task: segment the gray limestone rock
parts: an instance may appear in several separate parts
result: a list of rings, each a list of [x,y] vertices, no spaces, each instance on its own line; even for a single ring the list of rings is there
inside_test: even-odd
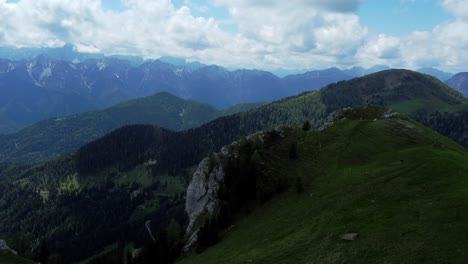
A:
[[[186,207],[186,211],[189,217],[189,224],[187,228],[187,233],[191,233],[195,222],[198,216],[205,211],[212,213],[218,204],[219,201],[217,195],[221,183],[225,174],[222,166],[220,163],[218,154],[212,154],[212,156],[204,159],[199,165],[187,189]]]
[[[347,233],[340,235],[340,239],[348,241],[353,241],[357,239],[359,235],[358,233]]]

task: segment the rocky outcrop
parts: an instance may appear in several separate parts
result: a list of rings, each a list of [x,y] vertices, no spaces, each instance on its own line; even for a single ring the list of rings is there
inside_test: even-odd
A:
[[[397,112],[393,112],[393,111],[389,109],[389,110],[386,111],[381,118],[382,119],[390,119],[399,115],[399,113]]]
[[[186,210],[189,220],[189,224],[186,231],[188,237],[188,241],[183,250],[189,250],[197,241],[197,234],[200,222],[199,218],[203,219],[203,216],[211,216],[218,206],[219,202],[218,192],[223,183],[225,172],[223,165],[227,159],[237,159],[239,156],[238,148],[243,140],[264,142],[266,136],[273,133],[276,137],[283,138],[287,135],[287,131],[291,127],[283,126],[278,126],[266,131],[261,131],[250,135],[241,140],[236,141],[229,145],[222,148],[219,153],[213,153],[201,161],[187,189],[186,202]]]
[[[224,178],[224,171],[220,161],[220,154],[213,153],[201,162],[193,176],[192,180],[187,189],[186,209],[189,219],[189,224],[187,228],[187,233],[192,233],[194,225],[198,216],[205,212],[211,214],[217,206],[219,201],[217,195],[219,189]]]
[[[11,252],[12,254],[17,255],[17,252],[13,250],[10,248],[9,247],[4,240],[0,240],[0,250],[3,250]]]
[[[325,122],[317,131],[321,131],[326,129],[336,123],[337,121],[347,119],[367,119],[377,121],[375,120],[380,120],[391,119],[399,116],[400,114],[390,109],[385,110],[385,108],[379,106],[366,105],[353,108],[349,107],[336,110],[334,112],[330,113]],[[384,110],[384,112],[380,112]]]
[[[325,130],[327,128],[331,126],[342,117],[341,116],[343,112],[344,111],[352,109],[349,107],[341,109],[337,110],[336,110],[329,114],[325,122],[318,130],[319,131]]]
[[[202,161],[195,172],[191,181],[187,189],[186,204],[186,208],[185,208],[189,218],[189,224],[185,233],[190,236],[184,248],[184,251],[188,250],[196,243],[198,230],[195,227],[198,217],[202,215],[203,213],[212,214],[216,208],[219,202],[218,196],[218,191],[220,188],[225,174],[220,159],[223,152],[227,155],[227,150],[225,147],[220,154],[213,153]]]

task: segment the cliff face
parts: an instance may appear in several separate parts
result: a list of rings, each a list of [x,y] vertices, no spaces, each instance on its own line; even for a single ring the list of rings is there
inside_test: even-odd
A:
[[[220,203],[218,195],[219,189],[223,186],[226,173],[226,169],[222,166],[230,159],[239,159],[240,155],[239,149],[242,139],[222,148],[219,153],[213,153],[201,161],[197,169],[193,175],[192,179],[187,189],[186,202],[186,209],[189,219],[189,224],[185,233],[189,236],[188,242],[186,243],[185,250],[189,249],[194,245],[197,240],[197,235],[201,222],[207,217],[212,216]],[[285,127],[278,127],[267,132],[258,132],[246,137],[243,141],[256,141],[262,143],[266,134],[274,133],[277,138],[284,138],[285,134]]]
[[[217,193],[220,187],[225,174],[220,161],[220,154],[213,153],[210,157],[205,158],[199,165],[193,176],[192,180],[187,189],[186,210],[189,217],[189,224],[187,228],[187,233],[192,233],[193,231],[194,225],[197,219],[202,213],[206,212],[210,214],[212,213],[218,204]]]

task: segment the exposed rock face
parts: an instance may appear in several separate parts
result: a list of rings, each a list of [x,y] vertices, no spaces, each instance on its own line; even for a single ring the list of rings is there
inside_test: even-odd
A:
[[[5,250],[11,252],[13,254],[17,255],[17,252],[8,247],[8,246],[4,240],[0,240],[0,250]]]
[[[331,113],[330,113],[325,122],[318,130],[319,131],[325,130],[327,128],[331,126],[337,121],[340,119],[343,112],[351,109],[352,108],[349,107],[345,108],[336,110]]]
[[[390,119],[399,115],[399,113],[397,112],[392,112],[391,110],[387,110],[389,111],[386,111],[382,117],[382,119]]]
[[[349,119],[360,118],[366,118],[374,121],[379,120],[391,119],[399,116],[400,114],[390,109],[379,115],[378,109],[373,106],[365,105],[367,106],[363,106],[354,108],[349,107],[336,110],[334,112],[330,113],[325,122],[317,131],[321,131],[326,129],[334,124],[338,121],[344,119],[351,118]],[[352,113],[357,110],[362,112],[359,113]]]
[[[187,228],[187,233],[191,233],[195,222],[198,216],[205,211],[211,214],[217,206],[219,201],[217,195],[220,186],[225,174],[221,164],[219,154],[212,154],[212,156],[205,158],[199,165],[193,176],[192,180],[187,189],[186,207],[186,211],[189,217],[189,224]]]
[[[218,192],[223,183],[225,176],[225,172],[222,162],[230,158],[237,159],[239,155],[238,149],[235,147],[240,145],[243,140],[238,140],[227,146],[223,147],[219,153],[214,153],[201,161],[187,189],[186,201],[186,205],[185,209],[189,218],[189,224],[187,228],[186,233],[189,238],[184,248],[185,251],[190,249],[196,243],[198,230],[196,224],[199,217],[205,214],[211,215],[217,207],[219,202]],[[278,126],[268,131],[261,131],[245,137],[245,140],[256,140],[263,142],[266,135],[270,133],[275,133],[275,135],[284,138],[289,127],[285,126]]]
[[[196,243],[198,230],[194,230],[194,225],[201,214],[205,212],[209,214],[212,214],[219,202],[217,195],[225,175],[220,159],[221,155],[228,155],[228,150],[224,147],[220,154],[216,154],[214,153],[208,157],[202,160],[194,174],[192,180],[187,188],[186,207],[185,208],[189,218],[189,224],[186,231],[190,236],[183,250],[187,251]]]
[[[359,235],[358,233],[345,233],[340,236],[340,239],[348,241],[353,241],[357,239]]]

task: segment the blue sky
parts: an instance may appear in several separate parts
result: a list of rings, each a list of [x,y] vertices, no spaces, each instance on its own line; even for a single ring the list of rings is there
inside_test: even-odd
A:
[[[442,7],[439,1],[431,0],[373,0],[369,0],[362,3],[358,13],[362,24],[366,25],[372,33],[384,33],[398,36],[402,36],[410,33],[414,31],[429,31],[437,25],[452,18]]]
[[[383,33],[400,36],[416,31],[429,31],[438,24],[451,19],[451,15],[445,12],[439,1],[435,0],[368,0],[363,1],[357,13],[362,24],[367,26],[372,33]],[[231,19],[228,8],[217,6],[207,0],[190,1],[184,0],[173,0],[172,2],[176,8],[189,4],[191,11],[194,16],[199,16],[208,18],[211,17],[221,21],[227,21]],[[102,0],[103,6],[107,9],[120,12],[126,9],[121,1],[117,0]],[[232,32],[236,32],[237,28],[235,25],[223,24],[223,28]]]
[[[101,52],[107,54],[139,55],[148,58],[157,58],[161,56],[173,56],[231,67],[273,69],[315,69],[336,66],[341,68],[382,64],[403,68],[434,67],[445,70],[458,71],[468,69],[465,59],[468,53],[468,0],[281,0],[274,1],[268,0],[109,0],[0,0],[0,16],[4,19],[0,25],[0,46],[27,47],[31,46],[56,47],[69,43],[74,44],[77,50],[84,52]]]
[[[439,1],[433,0],[367,0],[362,3],[357,13],[362,24],[367,26],[374,33],[383,33],[400,36],[416,31],[430,31],[434,26],[450,19],[451,17],[442,7]],[[220,20],[230,20],[229,11],[225,8],[213,6],[209,1],[203,0],[190,2],[196,3],[199,7],[208,7],[202,11],[196,8],[192,9],[193,14],[196,16],[213,17]],[[180,7],[187,1],[181,0],[174,0],[173,2],[176,7]],[[112,2],[116,3],[116,1],[107,1]],[[236,27],[231,27],[230,30]]]

